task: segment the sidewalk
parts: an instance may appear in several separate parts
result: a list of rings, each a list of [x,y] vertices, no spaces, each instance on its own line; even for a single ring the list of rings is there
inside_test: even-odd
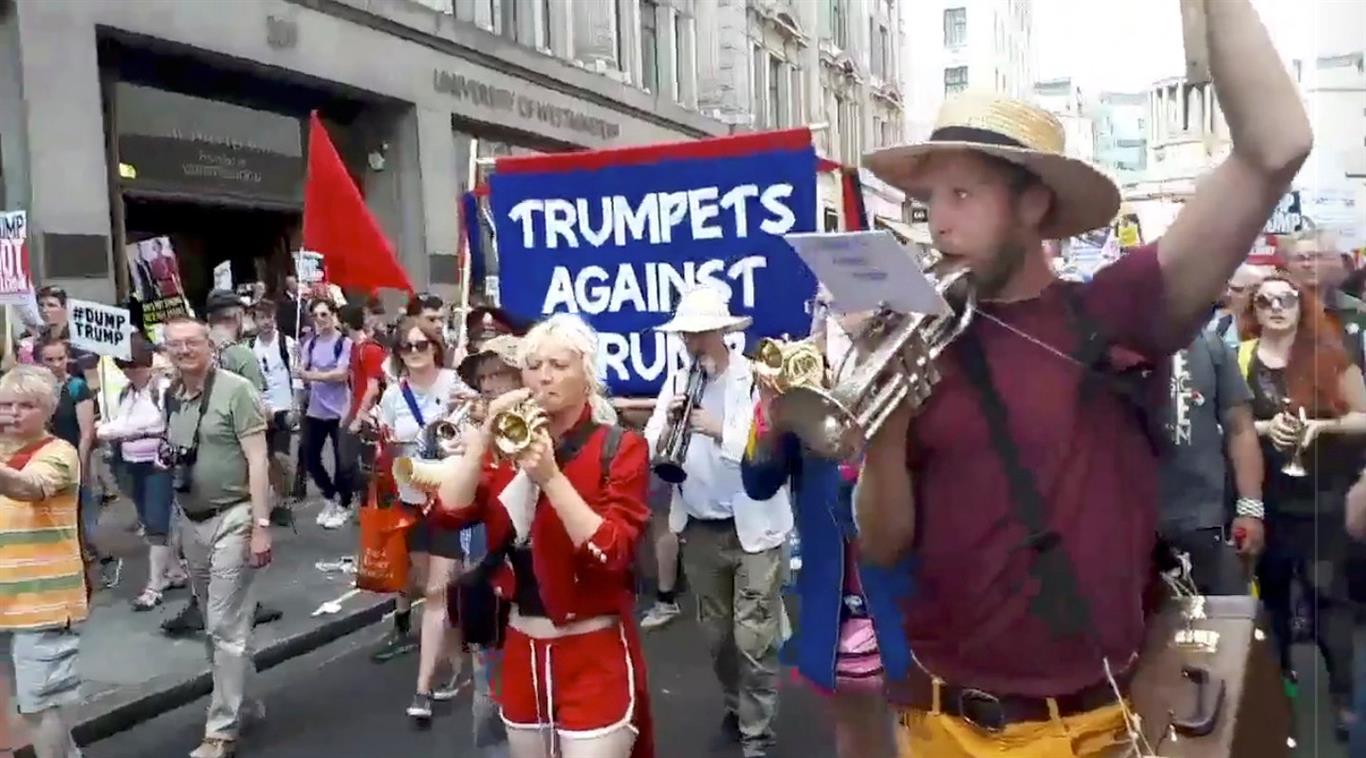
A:
[[[211,685],[203,635],[174,639],[163,634],[159,625],[179,612],[190,599],[189,589],[169,592],[162,606],[150,612],[134,613],[129,602],[141,592],[147,577],[146,550],[133,528],[137,520],[131,503],[121,498],[105,508],[97,535],[100,551],[124,558],[121,580],[116,587],[95,593],[89,619],[83,626],[80,656],[85,701],[79,711],[76,740],[85,746],[210,693]],[[322,603],[340,598],[353,588],[354,574],[319,572],[314,563],[354,553],[359,535],[355,526],[327,532],[314,523],[321,501],[309,500],[296,509],[298,534],[287,528],[274,528],[273,564],[256,580],[257,601],[284,614],[280,619],[257,627],[253,639],[258,670],[264,670],[380,620],[393,608],[393,598],[361,592],[343,602],[339,614],[312,616]],[[20,733],[18,745],[28,742]]]

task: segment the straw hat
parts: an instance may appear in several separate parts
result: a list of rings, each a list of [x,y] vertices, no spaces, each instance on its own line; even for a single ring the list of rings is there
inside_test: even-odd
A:
[[[665,323],[655,327],[656,331],[671,333],[699,333],[715,331],[733,332],[746,329],[752,322],[751,317],[738,317],[730,314],[727,296],[716,287],[702,286],[683,293],[673,318]]]
[[[521,339],[513,335],[505,334],[490,338],[483,342],[478,351],[471,354],[464,358],[457,368],[457,372],[463,381],[473,387],[475,383],[475,371],[485,357],[495,357],[501,362],[510,368],[518,370],[522,368],[519,352]]]
[[[1037,176],[1055,195],[1054,206],[1041,231],[1046,238],[1060,239],[1111,224],[1122,200],[1117,186],[1108,176],[1086,162],[1065,156],[1065,131],[1056,117],[1037,106],[988,93],[964,93],[945,101],[930,137],[923,142],[882,149],[864,156],[864,165],[877,177],[915,197],[918,193],[917,175],[926,157],[936,152],[960,150],[977,151],[1018,164]]]

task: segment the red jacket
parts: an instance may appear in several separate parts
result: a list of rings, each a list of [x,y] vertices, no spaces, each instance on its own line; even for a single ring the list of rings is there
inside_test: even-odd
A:
[[[636,432],[625,431],[604,481],[601,458],[608,427],[598,428],[571,461],[562,463],[562,471],[589,506],[605,520],[585,544],[575,548],[556,512],[544,495],[540,498],[531,528],[533,565],[548,618],[558,625],[602,615],[618,615],[623,623],[637,674],[635,681],[637,742],[631,758],[652,758],[653,736],[645,662],[633,616],[635,603],[633,568],[637,543],[648,523],[650,514],[646,499],[649,480],[648,442]],[[518,472],[516,466],[495,462],[489,457],[471,506],[454,513],[438,506],[430,514],[439,526],[458,529],[481,521],[485,526],[491,551],[513,535],[513,523],[497,498]],[[515,597],[515,575],[506,561],[493,575],[494,586],[504,599]]]

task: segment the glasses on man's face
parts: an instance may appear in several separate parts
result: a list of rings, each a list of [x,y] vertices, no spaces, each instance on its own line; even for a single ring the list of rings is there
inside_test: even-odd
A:
[[[411,354],[419,354],[427,351],[432,346],[432,342],[428,340],[417,340],[402,343],[399,347],[400,352]]]
[[[1270,309],[1287,310],[1297,308],[1299,301],[1299,293],[1291,291],[1277,294],[1270,294],[1260,293],[1254,297],[1254,305],[1260,309]]]
[[[201,348],[207,344],[207,340],[200,338],[193,339],[171,340],[167,340],[164,344],[167,349],[174,352],[187,352]]]

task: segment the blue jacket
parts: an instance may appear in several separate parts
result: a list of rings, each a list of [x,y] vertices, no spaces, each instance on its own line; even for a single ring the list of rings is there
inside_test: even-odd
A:
[[[794,640],[797,668],[802,675],[825,690],[835,690],[835,663],[842,606],[846,550],[855,533],[852,511],[852,488],[843,482],[838,463],[815,456],[790,433],[750,448],[741,463],[745,491],[751,499],[765,500],[790,481],[795,523],[801,544],[802,566],[796,582],[800,605]],[[887,679],[900,679],[907,674],[912,661],[903,629],[900,603],[912,591],[909,559],[891,570],[860,563],[860,572],[866,603],[872,618]]]

